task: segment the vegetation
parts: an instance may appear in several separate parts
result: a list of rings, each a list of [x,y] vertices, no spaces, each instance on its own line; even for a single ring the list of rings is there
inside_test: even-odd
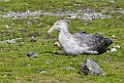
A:
[[[105,13],[102,11],[112,11],[110,10],[117,11],[119,7],[120,8],[124,9],[124,1],[122,0],[115,0],[115,2],[110,2],[107,0],[7,0],[0,0],[0,41],[2,41],[10,39],[23,38],[20,40],[16,41],[16,43],[10,44],[4,43],[0,43],[0,83],[56,83],[83,83],[81,82],[87,83],[91,82],[92,83],[123,83],[124,81],[124,49],[124,43],[123,45],[124,39],[124,14],[123,14],[116,12],[105,12]],[[95,33],[100,32],[104,33],[102,35],[109,38],[113,40],[113,44],[108,48],[110,49],[114,46],[120,45],[120,49],[118,47],[116,52],[108,52],[98,55],[79,55],[75,57],[62,55],[58,47],[54,46],[54,42],[58,41],[57,40],[58,32],[52,33],[54,34],[48,35],[46,33],[47,31],[53,24],[57,19],[66,19],[70,20],[69,24],[71,32],[74,33],[80,31],[85,31],[92,34],[97,34]],[[18,19],[14,19],[13,21],[12,17],[8,18],[2,18],[2,15],[10,11],[17,12],[24,12],[28,10],[33,11],[42,10],[40,11],[47,12],[57,12],[60,8],[64,13],[64,11],[73,10],[82,10],[86,9],[89,8],[96,11],[103,12],[104,14],[112,16],[112,18],[100,19],[96,19],[88,21],[79,19],[70,19],[65,17],[47,16],[43,15],[37,16],[29,16],[26,18]],[[102,72],[103,70],[107,75],[103,77],[101,76],[93,75],[85,76],[81,75],[78,73],[79,69],[78,66],[81,62],[86,60],[88,57],[98,63],[101,68]],[[27,57],[26,54],[28,52],[32,50],[38,54],[38,58],[31,57]],[[37,41],[35,42],[30,42],[30,38],[31,36],[35,36]],[[70,67],[68,66],[76,68],[74,69],[76,70],[67,70],[66,67]],[[4,27],[7,25],[9,28]],[[21,42],[25,42],[22,45]],[[115,35],[115,37],[111,36]]]

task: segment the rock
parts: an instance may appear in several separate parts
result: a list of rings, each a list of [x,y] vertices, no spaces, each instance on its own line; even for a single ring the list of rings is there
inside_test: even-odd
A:
[[[49,64],[49,61],[46,61],[45,64]]]
[[[27,66],[30,67],[32,65],[30,64],[23,64],[23,66]]]
[[[118,50],[115,48],[111,48],[111,50],[109,51],[114,52]]]
[[[8,76],[6,74],[2,76],[5,78]]]
[[[15,39],[8,40],[0,41],[0,43],[3,43],[14,44],[16,43],[16,41],[20,40],[21,42],[22,38],[17,38]]]
[[[59,42],[55,42],[54,45],[60,47],[60,46]]]
[[[35,58],[39,57],[37,56],[39,55],[35,53],[33,56]]]
[[[117,36],[113,35],[112,34],[112,38],[115,38]]]
[[[114,48],[120,48],[120,46],[118,45],[114,46],[112,47]]]
[[[10,26],[6,25],[5,26],[6,29],[10,28]]]
[[[34,52],[33,51],[29,51],[27,54],[28,58],[29,57],[33,56]]]
[[[31,36],[31,38],[30,42],[36,42],[36,40],[34,36]]]
[[[38,54],[34,53],[36,52],[30,51],[26,54],[28,57],[34,56],[32,57],[37,58],[38,56]]]
[[[10,44],[16,43],[15,40],[6,40],[7,43]]]
[[[83,75],[90,75],[94,74],[98,75],[102,75],[102,73],[98,64],[90,59],[86,59],[86,61],[85,62],[81,62],[79,66],[79,73]]]
[[[102,32],[98,32],[95,34],[101,35],[104,33]]]
[[[75,70],[75,68],[73,67],[68,66],[67,68],[66,66],[66,70]]]
[[[24,44],[24,42],[20,42],[19,45],[20,46]]]
[[[47,71],[43,71],[43,69],[40,73],[42,74],[47,73]]]
[[[27,64],[26,66],[31,66],[31,64]]]

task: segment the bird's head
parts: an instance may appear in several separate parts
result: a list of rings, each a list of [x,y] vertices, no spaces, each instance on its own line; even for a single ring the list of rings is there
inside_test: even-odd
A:
[[[64,20],[60,20],[56,21],[52,27],[46,32],[49,34],[50,34],[56,30],[61,31],[61,30],[68,31],[69,31],[69,28],[67,22]]]

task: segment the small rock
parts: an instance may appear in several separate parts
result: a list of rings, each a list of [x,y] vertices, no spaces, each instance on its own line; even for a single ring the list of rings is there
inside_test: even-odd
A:
[[[34,36],[31,36],[31,38],[30,42],[36,42],[36,40]]]
[[[28,66],[28,67],[32,65],[30,64],[23,64],[23,66]]]
[[[35,58],[39,57],[37,56],[39,55],[35,53],[33,56]]]
[[[100,32],[96,32],[95,36],[96,35],[100,36],[104,33]]]
[[[60,46],[59,42],[55,42],[54,45],[60,47]]]
[[[9,40],[0,41],[0,43],[5,43],[12,44],[16,43],[17,40],[22,40],[22,38],[18,38]]]
[[[120,46],[118,44],[117,46],[113,46],[113,48],[120,48]]]
[[[30,51],[26,54],[28,57],[34,56],[32,57],[37,58],[38,56],[38,54],[34,53],[36,52]]]
[[[112,38],[115,38],[117,36],[113,35],[112,34]]]
[[[46,73],[48,72],[46,71],[42,71],[44,70],[40,71],[41,74]]]
[[[23,45],[24,43],[25,42],[20,42],[19,45]]]
[[[31,66],[31,64],[27,64],[26,66]]]
[[[75,70],[75,68],[73,67],[68,66],[67,68],[66,66],[66,70]]]
[[[101,35],[104,33],[102,32],[98,32],[95,34]]]
[[[46,60],[45,64],[49,64],[48,60],[47,62]]]
[[[28,58],[29,57],[33,56],[34,52],[33,51],[29,51],[27,54]]]
[[[5,26],[6,29],[10,28],[10,26],[6,25]]]
[[[16,43],[15,40],[6,40],[7,43],[10,44]]]
[[[111,48],[111,50],[109,51],[114,52],[118,50],[115,48]]]
[[[5,78],[8,76],[6,75],[2,76]]]

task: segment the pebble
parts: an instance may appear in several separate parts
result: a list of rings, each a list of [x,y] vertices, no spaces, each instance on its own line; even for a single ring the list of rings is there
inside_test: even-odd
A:
[[[21,40],[23,38],[18,38],[9,40],[0,41],[0,43],[6,43],[11,44],[15,44],[17,40]],[[19,43],[23,43],[25,42],[21,42]]]
[[[34,54],[33,57],[36,58],[38,57],[38,54]]]
[[[6,40],[7,43],[10,44],[16,43],[15,40]]]
[[[2,76],[5,78],[8,76],[6,75]]]
[[[112,38],[115,38],[117,36],[113,35],[112,34]]]
[[[31,66],[31,64],[27,64],[26,66]]]
[[[66,67],[66,70],[75,70],[75,68],[70,66]]]
[[[113,48],[120,48],[120,46],[118,44],[117,46],[113,46]]]
[[[10,26],[6,25],[5,26],[6,29],[10,28]]]
[[[54,45],[60,47],[60,46],[59,42],[55,42]]]
[[[48,72],[46,71],[40,71],[41,74],[46,73]]]
[[[25,43],[24,42],[20,42],[21,45]]]
[[[114,52],[118,50],[115,48],[111,48],[110,52]]]
[[[101,35],[104,33],[102,32],[98,32],[95,34]]]
[[[49,61],[46,61],[45,64],[49,64]]]
[[[34,53],[36,52],[30,51],[26,54],[28,57],[34,56],[32,57],[37,58],[38,56],[38,54]]]
[[[36,40],[34,36],[31,36],[31,38],[30,42],[36,42]]]

